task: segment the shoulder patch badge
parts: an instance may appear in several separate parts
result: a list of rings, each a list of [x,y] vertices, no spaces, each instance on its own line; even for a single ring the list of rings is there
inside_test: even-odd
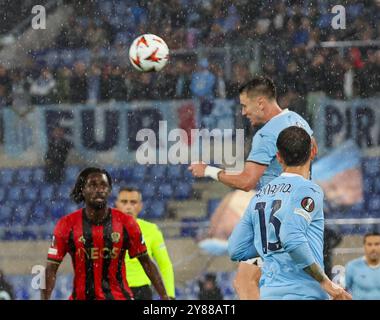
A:
[[[312,212],[314,210],[315,204],[314,200],[313,199],[309,197],[306,197],[302,199],[301,204],[302,208],[308,212]]]

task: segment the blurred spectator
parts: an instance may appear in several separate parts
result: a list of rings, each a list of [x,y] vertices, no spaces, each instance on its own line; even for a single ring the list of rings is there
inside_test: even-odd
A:
[[[221,65],[217,64],[212,64],[211,69],[214,74],[215,74],[216,78],[214,90],[214,96],[217,98],[225,99],[226,97],[226,83],[224,77],[224,70],[223,70]]]
[[[210,273],[206,274],[203,280],[199,281],[199,290],[198,299],[201,300],[223,300],[223,294],[216,281],[216,275],[213,273]]]
[[[328,58],[326,62],[325,75],[325,82],[326,94],[330,97],[336,99],[344,99],[344,78],[346,70],[346,65],[345,63],[338,53],[333,53],[333,55]]]
[[[110,99],[112,99],[116,101],[126,101],[127,95],[127,90],[123,74],[123,70],[118,66],[113,66],[111,71],[110,80],[110,94],[109,92]]]
[[[68,67],[64,66],[63,67],[58,69],[56,73],[56,101],[59,105],[61,103],[65,103],[69,102],[71,97],[70,86],[71,71]]]
[[[72,103],[86,103],[88,96],[88,88],[86,68],[85,64],[79,61],[74,64],[74,70],[72,75],[70,79],[70,91],[71,99],[70,99]]]
[[[67,157],[71,147],[71,143],[65,139],[64,134],[65,134],[64,129],[60,127],[57,127],[53,129],[51,137],[48,143],[47,151],[45,157],[45,182],[53,184],[61,184],[65,177],[65,170]]]
[[[106,36],[105,30],[98,26],[92,21],[90,21],[89,25],[86,31],[86,33],[84,37],[85,42],[90,49],[97,47],[105,47],[109,45],[109,42]]]
[[[2,270],[0,270],[0,300],[12,300],[15,298],[12,286],[7,282],[4,276],[4,274]]]
[[[12,88],[12,82],[7,70],[4,66],[0,64],[0,106],[6,106],[11,104],[11,100],[10,96]]]
[[[49,104],[53,103],[54,96],[56,87],[56,82],[52,74],[48,68],[43,68],[40,73],[39,77],[32,82],[30,88],[30,92],[32,99],[32,104],[38,105]]]
[[[20,69],[15,69],[12,74],[12,106],[15,111],[19,114],[23,114],[28,111],[31,106],[31,100],[30,89],[31,81],[27,75]]]
[[[106,64],[102,69],[100,77],[100,101],[106,101],[110,100],[111,82],[111,75],[112,67],[110,64]]]
[[[232,76],[230,80],[226,82],[226,92],[227,98],[238,98],[239,94],[239,89],[250,77],[251,76],[249,70],[246,65],[247,64],[241,63],[235,63],[232,68]]]
[[[354,300],[380,300],[380,233],[375,231],[369,233],[364,236],[364,256],[349,262],[345,268],[345,284],[346,288],[352,295]]]
[[[190,94],[191,72],[191,67],[189,63],[182,60],[178,60],[176,63],[175,68],[177,71],[177,75],[175,87],[175,98],[182,99],[186,99],[190,98]]]
[[[193,73],[191,82],[191,86],[190,86],[193,97],[200,98],[205,98],[210,99],[214,98],[214,93],[213,91],[215,84],[216,79],[214,74],[208,70],[209,64],[207,59],[201,59],[198,64],[198,70]]]
[[[362,97],[369,97],[378,94],[380,91],[380,50],[375,51],[371,50],[367,50],[368,59],[363,68],[358,70],[356,75],[358,96],[359,95]]]
[[[100,91],[100,80],[101,70],[98,64],[94,62],[91,66],[90,71],[88,78],[88,102],[94,104],[98,102],[99,101]]]

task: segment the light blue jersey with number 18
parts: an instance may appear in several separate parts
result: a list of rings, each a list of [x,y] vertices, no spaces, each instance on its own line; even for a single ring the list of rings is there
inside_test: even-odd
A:
[[[307,265],[296,263],[289,253],[306,245],[311,261],[317,263],[323,270],[323,241],[324,225],[323,202],[323,190],[313,182],[295,174],[283,173],[260,190],[252,199],[243,217],[232,233],[229,239],[229,253],[232,260],[242,261],[259,256],[263,259],[262,276],[260,282],[260,299],[328,299],[328,295],[324,292],[319,283],[303,270]]]

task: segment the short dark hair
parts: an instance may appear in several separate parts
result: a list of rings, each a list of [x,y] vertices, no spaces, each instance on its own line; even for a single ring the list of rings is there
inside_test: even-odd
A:
[[[380,236],[380,233],[377,231],[373,231],[369,232],[364,235],[363,242],[365,244],[367,238],[371,236]]]
[[[270,99],[276,99],[277,95],[276,92],[276,88],[272,79],[266,76],[257,76],[252,79],[244,84],[239,88],[239,94],[246,93],[249,97],[256,95],[261,94],[265,96]]]
[[[136,192],[140,194],[140,198],[142,202],[142,192],[140,191],[141,190],[135,187],[131,187],[127,186],[125,187],[120,188],[118,194],[120,194],[122,192]]]
[[[279,135],[277,140],[276,145],[281,156],[287,166],[297,166],[305,164],[309,158],[311,153],[311,138],[309,134],[302,128],[297,126],[291,126],[281,131]]]
[[[108,182],[111,190],[112,190],[112,179],[109,173],[105,170],[100,168],[94,167],[90,167],[83,169],[79,174],[76,181],[74,186],[70,194],[71,199],[78,204],[84,201],[84,198],[82,192],[85,184],[89,175],[95,173],[105,174],[107,177]]]

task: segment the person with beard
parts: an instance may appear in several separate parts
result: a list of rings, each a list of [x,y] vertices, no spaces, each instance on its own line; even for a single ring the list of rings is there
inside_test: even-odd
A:
[[[380,233],[376,232],[366,233],[364,237],[364,256],[351,261],[345,266],[345,286],[347,291],[351,292],[354,300],[380,300]]]
[[[126,280],[126,270],[124,262],[127,249],[130,257],[138,259],[146,273],[152,282],[161,299],[168,300],[168,296],[157,268],[149,257],[145,243],[140,229],[134,218],[108,206],[107,202],[112,190],[112,181],[108,172],[99,168],[89,167],[80,172],[71,194],[71,198],[78,204],[84,202],[84,207],[61,218],[55,228],[51,245],[48,251],[48,259],[45,276],[46,280],[45,288],[41,290],[41,300],[49,300],[55,285],[57,271],[67,252],[71,255],[74,271],[73,290],[70,300],[133,300],[133,294]]]

